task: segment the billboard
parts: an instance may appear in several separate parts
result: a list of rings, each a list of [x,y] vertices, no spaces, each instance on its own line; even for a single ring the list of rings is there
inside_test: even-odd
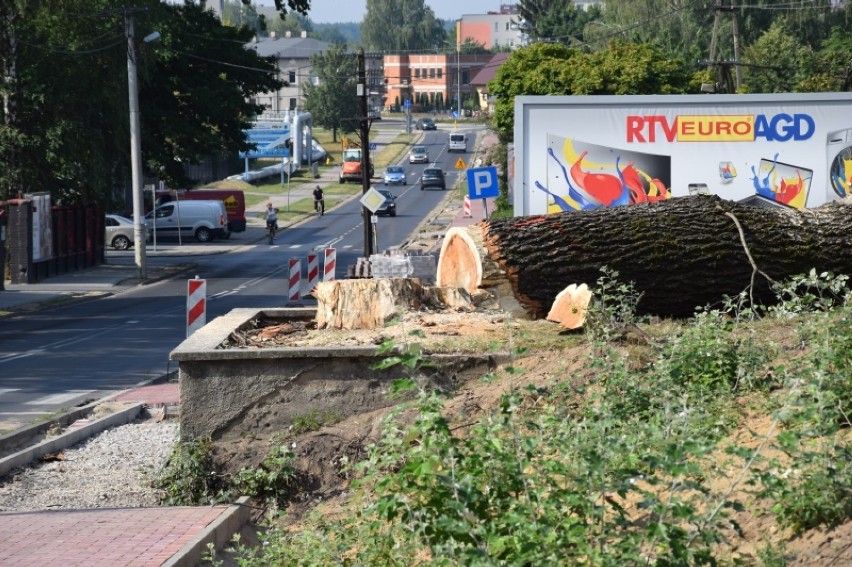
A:
[[[515,174],[512,183],[515,215],[533,215],[650,202],[702,192],[734,201],[757,197],[777,205],[795,208],[809,208],[852,194],[852,93],[817,93],[809,94],[740,95],[569,96],[533,96],[515,97]]]

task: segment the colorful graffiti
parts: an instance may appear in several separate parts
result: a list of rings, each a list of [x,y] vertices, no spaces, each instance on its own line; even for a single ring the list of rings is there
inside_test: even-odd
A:
[[[778,162],[779,154],[775,154],[772,160],[762,159],[757,170],[754,165],[750,167],[754,176],[751,179],[757,195],[781,204],[796,208],[804,208],[806,203],[812,177],[812,170]]]
[[[632,152],[615,150],[558,137],[551,137],[548,152],[549,162],[554,168],[555,173],[548,176],[548,184],[535,180],[535,187],[548,195],[548,213],[565,212],[657,201],[669,198],[671,192],[661,177],[650,173],[643,163],[653,167],[661,165],[668,167],[667,158]],[[561,157],[554,151],[553,146],[561,148]]]
[[[852,195],[852,152],[847,148],[833,159],[829,169],[829,177],[831,186],[834,192],[840,197],[844,197]]]

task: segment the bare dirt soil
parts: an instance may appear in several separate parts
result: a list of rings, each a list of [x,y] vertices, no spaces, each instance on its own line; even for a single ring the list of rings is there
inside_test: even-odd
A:
[[[446,406],[447,416],[462,435],[466,426],[498,406],[502,395],[530,384],[543,387],[568,377],[574,382],[586,382],[594,379],[588,364],[590,353],[588,345],[577,333],[566,333],[552,322],[515,320],[501,313],[408,313],[393,324],[377,330],[331,332],[260,325],[239,339],[258,347],[281,346],[379,344],[388,339],[401,343],[419,342],[428,350],[482,351],[495,343],[530,349],[512,364],[519,372],[496,372],[497,380],[471,382],[461,386]],[[366,457],[366,447],[379,438],[383,420],[391,410],[380,410],[360,414],[306,433],[288,432],[216,442],[216,461],[224,472],[234,474],[241,468],[258,464],[273,446],[286,442],[296,453],[300,482],[298,499],[289,505],[285,522],[295,528],[307,511],[315,509],[330,516],[346,514],[351,474],[346,464],[356,462]],[[743,503],[745,510],[736,517],[742,532],[730,534],[729,557],[738,564],[763,565],[757,554],[768,545],[783,548],[789,565],[828,566],[852,565],[852,521],[831,530],[812,530],[797,537],[777,527],[774,517],[758,511],[757,504],[744,487],[731,495]],[[730,442],[742,445],[756,444],[770,428],[771,416],[754,413],[743,404],[741,427],[730,437]],[[791,341],[789,351],[794,351],[793,336],[783,331],[770,330],[778,341]],[[728,455],[719,454],[718,466],[730,466]],[[415,338],[410,333],[416,329],[423,333]]]

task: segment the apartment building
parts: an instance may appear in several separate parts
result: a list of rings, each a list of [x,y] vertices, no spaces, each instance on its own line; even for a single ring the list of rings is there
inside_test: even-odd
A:
[[[286,82],[281,89],[274,92],[257,94],[254,102],[266,106],[265,112],[273,114],[304,109],[305,103],[304,85],[308,83],[317,84],[318,80],[311,63],[311,57],[323,53],[329,48],[330,44],[310,37],[303,31],[300,36],[292,37],[287,33],[282,38],[273,33],[268,37],[257,37],[248,47],[255,50],[262,57],[275,57],[280,79]],[[369,96],[368,103],[370,108],[383,106],[384,90],[382,67],[382,57],[375,54],[367,54],[365,64]],[[357,56],[353,51],[352,58]]]

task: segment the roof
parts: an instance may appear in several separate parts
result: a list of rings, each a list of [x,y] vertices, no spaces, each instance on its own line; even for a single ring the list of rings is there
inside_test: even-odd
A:
[[[473,77],[469,83],[475,86],[486,85],[494,78],[498,69],[505,63],[509,56],[509,53],[501,52],[494,55]]]
[[[247,43],[247,47],[255,49],[260,56],[264,57],[275,56],[280,59],[284,58],[307,59],[316,54],[325,52],[329,48],[330,44],[313,38],[291,37],[292,38],[280,37],[270,38],[269,36],[264,38],[260,38],[255,42]]]

